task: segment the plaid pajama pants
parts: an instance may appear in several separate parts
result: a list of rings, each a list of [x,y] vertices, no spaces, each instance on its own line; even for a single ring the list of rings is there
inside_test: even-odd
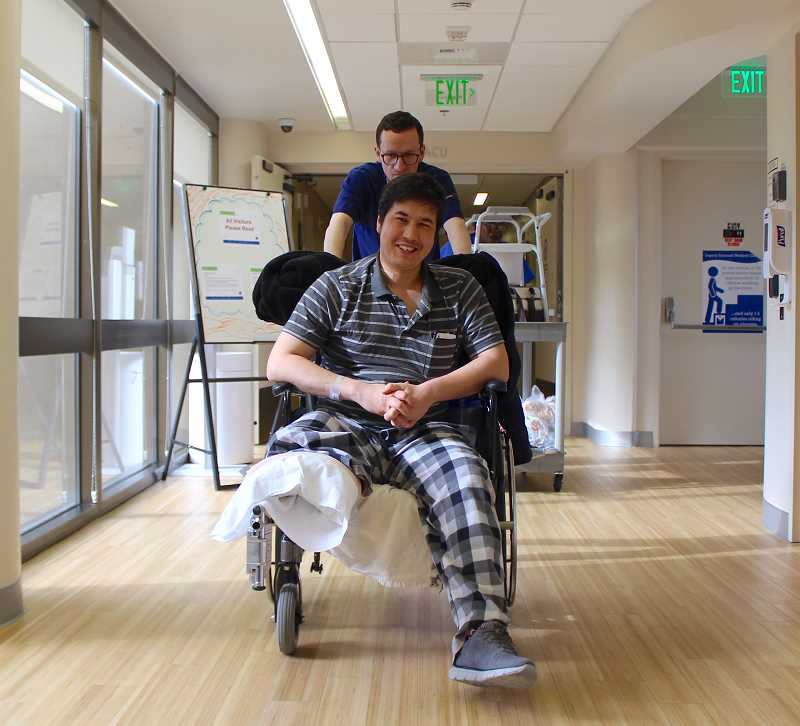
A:
[[[370,483],[388,484],[411,492],[417,499],[420,516],[434,563],[445,586],[459,637],[469,628],[488,620],[508,621],[504,591],[500,530],[493,502],[494,492],[486,463],[469,443],[459,426],[442,422],[420,423],[410,429],[373,428],[349,418],[315,409],[272,434],[267,449],[267,456],[295,450],[305,450],[326,453],[349,467],[368,491]]]

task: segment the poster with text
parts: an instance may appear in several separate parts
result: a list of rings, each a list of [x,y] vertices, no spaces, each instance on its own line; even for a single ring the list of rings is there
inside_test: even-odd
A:
[[[713,326],[763,326],[764,288],[765,282],[762,275],[762,260],[748,250],[704,250],[702,261],[702,289],[701,320],[704,325]],[[706,330],[705,332],[738,332],[727,330]]]
[[[196,266],[198,288],[205,340],[209,343],[243,343],[275,340],[281,327],[259,320],[252,302],[252,289],[263,266],[277,256],[289,251],[289,241],[282,195],[274,192],[189,185],[185,188],[192,234],[193,256]]]

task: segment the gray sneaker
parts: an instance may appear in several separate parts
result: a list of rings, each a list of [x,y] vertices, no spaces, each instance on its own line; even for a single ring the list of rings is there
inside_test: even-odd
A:
[[[473,632],[459,652],[449,672],[449,679],[480,686],[500,686],[521,688],[532,686],[536,679],[536,671],[534,663],[526,658],[519,656],[505,625],[497,621],[487,621]]]

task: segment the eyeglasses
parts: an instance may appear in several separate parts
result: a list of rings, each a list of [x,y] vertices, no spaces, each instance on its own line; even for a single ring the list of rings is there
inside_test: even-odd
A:
[[[394,166],[397,164],[398,160],[402,158],[404,165],[409,166],[416,164],[419,160],[421,156],[420,153],[412,152],[408,152],[401,154],[390,152],[385,153],[381,153],[380,157],[384,164],[388,166]]]

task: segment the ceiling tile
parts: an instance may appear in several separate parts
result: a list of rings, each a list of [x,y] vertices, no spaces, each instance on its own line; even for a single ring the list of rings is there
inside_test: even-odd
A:
[[[540,72],[532,71],[530,65],[516,64],[505,67],[483,129],[494,131],[550,131],[591,71],[592,65],[578,66],[540,66]]]
[[[528,14],[522,16],[515,38],[518,42],[566,41],[571,42],[610,42],[616,36],[622,25],[622,17],[604,13],[602,8],[595,6],[592,10],[580,15],[550,14]]]
[[[482,13],[519,13],[523,5],[524,0],[474,0],[471,10],[456,10],[457,15],[467,18]],[[453,12],[449,0],[398,0],[398,13],[442,13]]]
[[[339,80],[344,94],[354,130],[359,131],[373,131],[382,116],[401,107],[401,100],[396,43],[331,43],[330,47]]]
[[[466,68],[459,66],[403,66],[402,71],[403,95],[403,108],[419,118],[425,129],[458,131],[467,130],[480,130],[500,72],[500,66],[470,66]],[[476,92],[475,105],[446,107],[446,113],[441,113],[433,98],[433,84],[420,78],[423,73],[442,76],[449,74],[458,76],[466,73],[484,75],[483,79],[473,82]]]
[[[527,0],[524,7],[523,12],[527,14],[534,13],[553,13],[570,14],[590,12],[598,6],[597,0]],[[623,19],[651,1],[652,0],[603,0],[602,5],[603,12]]]
[[[587,68],[593,67],[599,60],[609,45],[608,43],[594,42],[539,42],[535,43],[517,42],[512,45],[507,60],[507,67],[552,67],[575,66]]]
[[[401,42],[448,42],[447,27],[452,26],[469,28],[467,40],[472,43],[481,42],[510,42],[519,16],[515,13],[499,13],[481,14],[450,13],[433,15],[420,13],[404,14],[399,15],[399,34]]]
[[[198,13],[196,0],[114,0],[114,6],[159,50],[169,62],[220,116],[264,121],[273,129],[277,129],[276,118],[290,115],[297,120],[296,130],[329,130],[333,127],[283,4],[274,2],[253,3],[249,0],[226,0],[225,4],[209,5],[206,12]],[[235,33],[219,32],[232,17],[245,19]],[[290,83],[283,73],[273,71],[284,68],[291,69]],[[269,29],[268,41],[264,29]]]
[[[320,12],[324,17],[339,12],[343,13],[356,14],[365,12],[365,5],[368,5],[368,12],[371,14],[384,13],[394,14],[395,10],[395,5],[394,0],[371,0],[367,3],[362,0],[316,0],[316,5]]]
[[[324,35],[329,42],[357,42],[361,41],[370,42],[396,42],[395,14],[354,13],[347,11],[326,13],[323,17]]]

